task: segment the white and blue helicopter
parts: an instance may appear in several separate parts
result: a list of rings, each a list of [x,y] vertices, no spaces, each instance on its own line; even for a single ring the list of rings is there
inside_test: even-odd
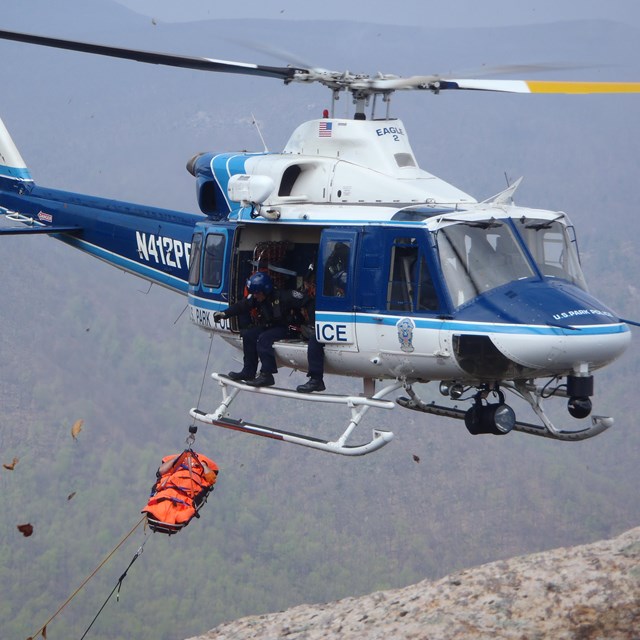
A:
[[[0,234],[46,234],[117,267],[186,296],[192,323],[242,350],[238,319],[216,320],[214,314],[244,297],[246,280],[258,269],[267,271],[279,287],[299,288],[309,264],[316,266],[315,336],[324,345],[326,372],[363,379],[363,395],[302,394],[278,387],[256,388],[218,373],[211,374],[221,387],[222,401],[215,411],[191,410],[191,417],[205,423],[345,455],[364,455],[390,442],[393,432],[375,429],[370,442],[349,445],[348,440],[370,408],[403,408],[462,420],[471,434],[505,434],[513,430],[569,442],[593,437],[613,425],[613,418],[591,414],[595,371],[617,359],[631,341],[630,323],[589,294],[581,268],[574,229],[566,213],[515,206],[512,198],[520,180],[492,198],[482,202],[418,167],[403,122],[390,116],[390,97],[398,90],[448,91],[469,90],[525,93],[595,93],[640,92],[640,83],[555,82],[356,74],[290,66],[277,67],[141,51],[0,30],[2,39],[177,67],[274,78],[288,83],[320,83],[332,92],[331,110],[297,128],[281,153],[201,153],[188,161],[187,169],[195,177],[198,215],[66,192],[37,185],[4,125],[0,121],[0,212],[15,225],[0,228]],[[332,442],[229,417],[231,403],[242,392],[346,406],[352,412],[345,431]],[[274,345],[279,365],[306,372],[308,343],[296,334]],[[583,429],[560,429],[543,408],[545,399],[568,398],[568,412],[576,419],[591,419]],[[521,422],[504,399],[508,393],[529,404],[538,422]],[[334,118],[335,102],[343,91],[352,94],[354,117]],[[417,395],[416,384],[438,381],[441,401],[425,401]],[[336,287],[335,270],[339,269],[341,286]]]

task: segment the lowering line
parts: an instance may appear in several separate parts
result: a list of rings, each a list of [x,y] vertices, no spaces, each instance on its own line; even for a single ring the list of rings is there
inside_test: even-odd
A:
[[[84,640],[89,631],[117,589],[117,599],[119,599],[119,594],[122,583],[127,574],[128,571],[139,556],[142,554],[144,546],[149,539],[149,537],[147,537],[134,555],[129,564],[106,599],[81,637],[80,640]]]
[[[97,573],[115,553],[146,519],[146,513],[136,524],[120,541],[116,546],[81,584],[67,599],[49,619],[33,635],[26,640],[33,640],[41,633],[45,639],[47,626],[71,601],[82,589]],[[119,584],[126,574],[126,571],[120,579]],[[141,552],[141,547],[137,555]]]

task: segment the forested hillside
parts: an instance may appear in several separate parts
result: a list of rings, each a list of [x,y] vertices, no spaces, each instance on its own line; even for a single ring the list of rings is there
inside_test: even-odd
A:
[[[640,523],[637,365],[640,348],[637,340],[624,358],[596,376],[596,412],[616,417],[614,429],[585,443],[552,443],[517,433],[502,438],[470,436],[462,426],[400,409],[368,419],[366,427],[385,426],[397,433],[394,442],[373,456],[348,459],[200,426],[195,446],[221,465],[220,481],[200,519],[170,540],[155,533],[123,584],[119,602],[111,601],[90,633],[95,639],[181,639],[237,617],[401,586],[495,559],[612,536]],[[190,324],[181,298],[103,265],[48,238],[2,238],[0,292],[0,463],[20,458],[13,471],[0,467],[0,572],[0,627],[4,638],[22,638],[34,633],[138,520],[161,457],[183,448],[192,405],[210,409],[220,395],[207,374],[235,368],[238,355]],[[252,110],[263,124],[269,145],[283,147],[293,124],[320,113],[326,96],[311,89],[201,79],[200,75],[41,51],[0,43],[5,60],[20,55],[24,75],[0,68],[0,112],[39,183],[195,211],[193,184],[183,164],[195,151],[262,148],[250,124]],[[396,98],[393,109],[404,119],[421,165],[482,199],[504,188],[503,172],[527,177],[516,199],[519,204],[567,210],[576,225],[591,291],[625,317],[640,320],[638,219],[633,206],[637,161],[637,97],[524,97],[411,95]],[[627,61],[638,34],[624,25],[579,23],[446,34],[435,28],[392,28],[380,37],[377,25],[321,24],[335,35],[335,47],[324,48],[318,23],[269,25],[273,32],[291,30],[290,47],[328,67],[419,73],[477,64],[478,50],[489,64],[539,60],[541,55],[592,56],[603,63]],[[56,34],[91,39],[235,59],[248,59],[247,51],[209,37],[239,25],[151,25],[106,2],[98,4],[120,27],[116,36],[106,19],[93,30],[49,17]],[[79,638],[146,536],[139,530],[51,625],[48,637]],[[310,412],[308,405],[248,401],[243,410],[254,420],[333,436],[345,413]],[[8,9],[6,28],[27,29],[18,4]],[[328,377],[329,391],[359,390],[358,383]],[[294,387],[304,376],[282,371],[279,383]],[[639,68],[621,67],[615,79],[640,78]],[[46,32],[49,3],[42,2],[41,24],[29,30]],[[15,525],[30,522],[34,535],[24,538]],[[74,441],[70,427],[81,418],[84,428]],[[243,26],[249,36],[265,25],[246,22]],[[571,33],[572,50],[561,47]]]

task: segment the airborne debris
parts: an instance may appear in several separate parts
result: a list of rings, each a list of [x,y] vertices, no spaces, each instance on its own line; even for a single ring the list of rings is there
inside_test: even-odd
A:
[[[19,458],[15,457],[14,457],[11,463],[3,463],[3,467],[8,470],[14,470],[15,467],[19,461]]]
[[[73,424],[71,431],[71,435],[74,440],[77,440],[77,437],[80,433],[82,429],[84,422],[84,420],[80,419]]]
[[[420,461],[420,457],[418,455],[414,454],[413,455],[412,457],[414,462],[419,463]]]
[[[17,529],[22,533],[24,537],[28,537],[32,535],[33,533],[33,527],[30,523],[27,523],[23,524],[17,525]]]

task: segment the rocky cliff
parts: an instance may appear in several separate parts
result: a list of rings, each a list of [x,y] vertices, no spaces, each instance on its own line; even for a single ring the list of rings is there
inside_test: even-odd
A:
[[[563,548],[488,564],[456,573],[437,581],[424,581],[415,585],[325,604],[302,605],[283,612],[250,617],[223,624],[203,635],[189,640],[306,640],[441,639],[452,640],[492,638],[539,640],[640,640],[640,526],[613,539],[582,546]]]

